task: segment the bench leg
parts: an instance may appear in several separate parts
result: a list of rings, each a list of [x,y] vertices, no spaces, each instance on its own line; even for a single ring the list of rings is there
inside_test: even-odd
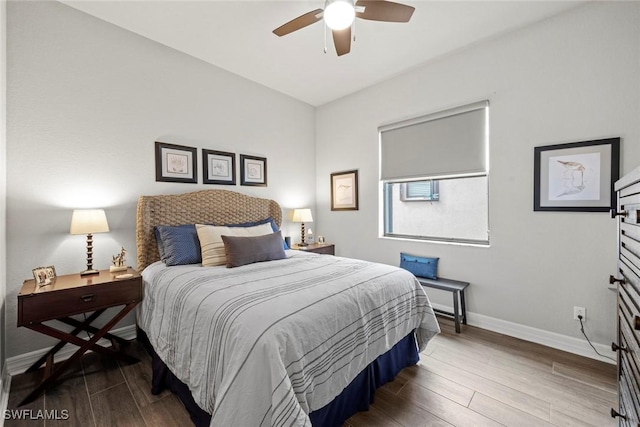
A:
[[[455,329],[456,333],[460,333],[460,316],[458,308],[459,291],[454,291],[453,294],[453,309],[454,313]]]
[[[461,308],[462,314],[462,322],[465,326],[467,323],[466,309],[465,298],[465,293],[464,288],[460,293]]]

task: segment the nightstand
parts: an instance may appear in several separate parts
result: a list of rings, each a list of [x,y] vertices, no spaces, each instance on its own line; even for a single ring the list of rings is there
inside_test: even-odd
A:
[[[297,244],[292,245],[291,249],[305,251],[314,253],[321,254],[335,255],[335,245],[328,243],[314,243],[307,246],[300,246]]]
[[[142,300],[142,277],[134,270],[130,268],[126,271],[112,273],[107,270],[102,270],[97,274],[86,276],[76,274],[59,276],[53,279],[49,285],[38,287],[34,280],[25,280],[18,296],[18,320],[17,324],[60,340],[57,344],[30,367],[26,372],[36,371],[46,362],[43,380],[18,406],[31,402],[87,351],[91,350],[132,364],[139,360],[124,353],[120,348],[120,344],[126,344],[127,341],[108,332]],[[80,348],[68,359],[54,369],[54,354],[68,343],[76,345]],[[99,329],[91,325],[108,307],[125,306]],[[56,320],[72,327],[71,332],[53,328],[43,322]],[[109,339],[112,344],[111,348],[101,346],[96,343],[103,337]],[[68,316],[91,312],[83,322]],[[77,336],[82,330],[92,334],[90,339],[84,339]],[[124,274],[131,274],[129,277],[119,279],[115,277]]]

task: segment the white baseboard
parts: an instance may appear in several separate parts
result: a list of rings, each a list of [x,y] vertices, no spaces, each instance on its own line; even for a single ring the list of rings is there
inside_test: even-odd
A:
[[[41,357],[48,352],[51,348],[45,348],[9,358],[6,360],[5,367],[9,375],[16,375],[22,373],[27,369]],[[132,339],[136,337],[136,325],[130,325],[121,328],[115,329],[109,332],[112,334],[128,340]],[[55,354],[55,361],[57,362],[65,360],[72,356],[79,347],[72,344],[68,344]],[[111,345],[110,341],[104,339],[98,340],[98,344],[107,347]]]
[[[467,312],[467,323],[473,326],[543,345],[582,356],[612,364],[615,364],[615,355],[608,346],[602,344],[592,343],[598,352],[606,355],[611,354],[612,360],[596,354],[586,340],[572,337],[540,329],[495,318],[475,313]],[[440,304],[432,304],[434,308],[450,312],[453,311],[452,307],[445,306]]]
[[[10,393],[11,377],[8,372],[6,361],[2,369],[0,381],[0,413],[4,414],[8,407],[9,393]],[[0,427],[4,426],[4,415],[0,419]]]

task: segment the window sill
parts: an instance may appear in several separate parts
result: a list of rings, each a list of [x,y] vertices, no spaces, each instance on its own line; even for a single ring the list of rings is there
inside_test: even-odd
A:
[[[378,237],[384,240],[388,240],[423,243],[444,244],[449,245],[471,247],[490,248],[490,242],[474,241],[452,240],[441,239],[431,238],[414,238],[398,236],[391,236],[379,235]]]

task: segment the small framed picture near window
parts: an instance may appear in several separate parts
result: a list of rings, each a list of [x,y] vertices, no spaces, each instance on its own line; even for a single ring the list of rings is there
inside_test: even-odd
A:
[[[156,180],[156,181],[190,183],[197,183],[197,166],[196,162],[197,156],[197,152],[196,148],[159,142],[155,142]]]
[[[240,154],[240,163],[241,185],[248,186],[267,186],[267,159],[263,157],[258,157]]]
[[[203,175],[203,184],[236,185],[235,174],[235,153],[217,151],[202,149]]]
[[[44,286],[49,285],[56,276],[56,274],[54,266],[49,266],[47,267],[37,267],[32,270],[33,275],[37,286],[40,287]]]
[[[619,177],[619,166],[620,138],[603,139],[536,147],[534,149],[534,211],[564,211],[607,212],[616,207],[616,199],[613,187],[615,182]]]
[[[331,211],[352,210],[358,210],[358,170],[353,170],[351,171],[331,173]]]

